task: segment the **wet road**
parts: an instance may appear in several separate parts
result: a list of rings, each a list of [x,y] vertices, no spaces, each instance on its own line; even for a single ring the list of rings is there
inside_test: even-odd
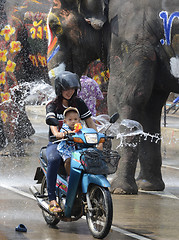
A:
[[[38,156],[40,147],[46,145],[47,141],[47,133],[48,129],[44,122],[44,118],[39,116],[33,115],[31,110],[30,112],[32,121],[36,130],[36,134],[32,138],[35,143],[26,146],[27,156],[18,158],[2,156],[0,158],[0,240],[15,240],[28,239],[32,240],[77,239],[93,239],[88,229],[85,219],[81,219],[76,222],[70,223],[60,222],[55,229],[47,226],[42,216],[41,211],[29,191],[29,187],[35,184],[33,179],[38,162]],[[111,240],[116,239],[126,240],[135,239],[139,239],[174,240],[178,239],[179,231],[179,173],[178,148],[179,137],[178,130],[168,129],[164,131],[165,138],[162,145],[163,161],[163,166],[162,170],[163,178],[166,184],[166,188],[164,192],[155,192],[153,193],[141,192],[137,195],[113,195],[114,214],[112,230],[106,238]],[[27,233],[20,233],[15,231],[15,227],[22,222],[27,228]],[[43,115],[43,111],[39,108],[37,113]],[[177,125],[178,118],[174,123]],[[172,125],[170,120],[168,124]]]

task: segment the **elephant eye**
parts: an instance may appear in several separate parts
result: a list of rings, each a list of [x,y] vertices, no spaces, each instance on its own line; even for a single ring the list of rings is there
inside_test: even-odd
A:
[[[63,32],[62,26],[60,25],[56,25],[55,28],[55,32],[58,36],[58,34],[62,34]]]
[[[49,25],[51,29],[54,33],[58,35],[58,34],[62,34],[63,32],[63,31],[60,20],[55,16],[55,13],[54,15],[50,14],[49,17]]]

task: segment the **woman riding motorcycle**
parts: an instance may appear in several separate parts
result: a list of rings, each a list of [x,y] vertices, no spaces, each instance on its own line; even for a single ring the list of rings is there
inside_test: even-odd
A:
[[[82,99],[77,97],[77,90],[80,89],[80,80],[77,74],[67,71],[62,71],[56,76],[55,81],[55,88],[56,98],[47,104],[46,109],[46,121],[47,125],[50,118],[55,118],[62,122],[63,122],[63,113],[66,108],[71,107],[76,107],[79,112],[81,120],[84,120],[87,126],[88,127],[97,130],[95,125],[91,117],[91,113],[86,105]],[[49,206],[49,210],[53,212],[61,212],[61,209],[56,201],[56,196],[55,192],[56,190],[56,186],[57,172],[60,166],[63,162],[57,150],[58,143],[52,143],[51,136],[55,136],[58,140],[64,138],[64,134],[58,131],[60,127],[54,126],[49,126],[49,142],[46,150],[48,163],[47,172],[47,186],[49,201],[50,202]]]

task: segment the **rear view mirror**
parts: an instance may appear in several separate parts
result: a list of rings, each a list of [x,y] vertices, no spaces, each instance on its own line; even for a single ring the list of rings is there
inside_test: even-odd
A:
[[[115,113],[110,117],[110,121],[108,122],[113,123],[114,123],[118,120],[119,116],[119,113],[117,112]]]

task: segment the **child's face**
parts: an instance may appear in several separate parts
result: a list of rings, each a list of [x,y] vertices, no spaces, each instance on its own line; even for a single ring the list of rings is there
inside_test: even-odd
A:
[[[80,120],[78,113],[72,111],[67,113],[65,118],[64,121],[70,128],[72,130],[74,130],[74,126],[77,122],[78,124]]]

